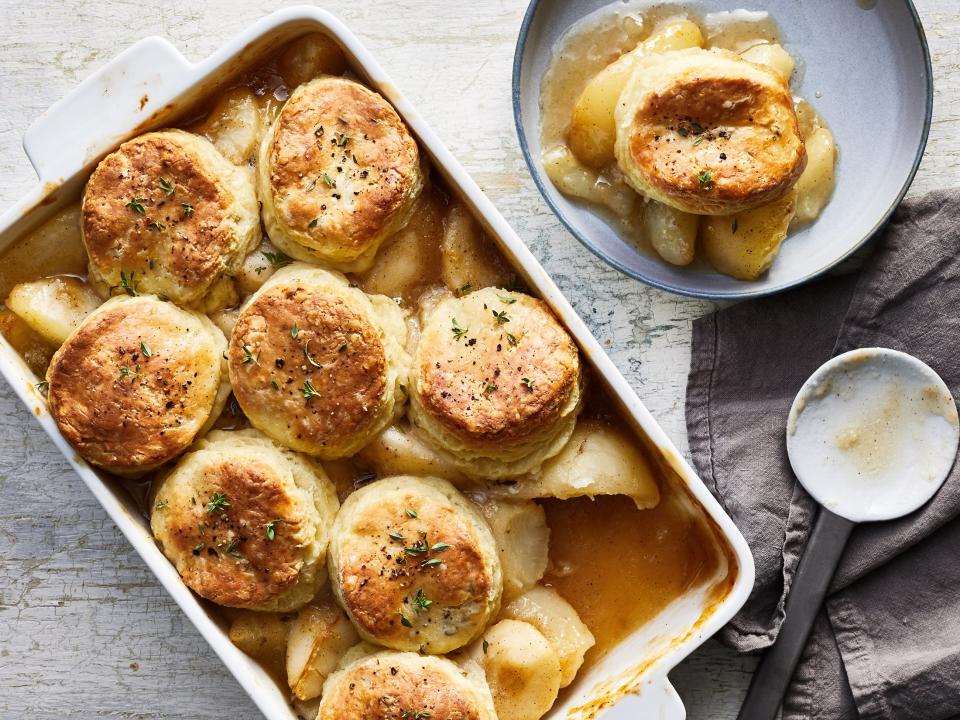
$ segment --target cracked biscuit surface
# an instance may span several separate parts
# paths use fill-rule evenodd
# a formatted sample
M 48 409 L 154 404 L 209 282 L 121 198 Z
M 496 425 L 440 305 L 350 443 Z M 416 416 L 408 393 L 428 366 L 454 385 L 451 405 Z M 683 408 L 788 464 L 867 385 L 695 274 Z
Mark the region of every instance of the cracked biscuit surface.
M 176 457 L 217 418 L 229 393 L 223 356 L 227 343 L 222 333 L 207 317 L 150 296 L 112 298 L 90 314 L 56 352 L 46 372 L 50 412 L 64 436 L 88 462 L 120 475 L 140 475 Z
M 639 58 L 616 108 L 616 158 L 628 181 L 639 193 L 689 213 L 709 215 L 729 215 L 772 202 L 788 191 L 796 182 L 806 166 L 806 153 L 789 87 L 784 79 L 770 68 L 752 63 L 726 51 L 694 48 Z
M 208 139 L 180 130 L 165 130 L 144 134 L 125 143 L 101 161 L 87 182 L 82 201 L 82 237 L 90 259 L 90 273 L 98 280 L 111 287 L 135 285 L 136 291 L 161 295 L 184 304 L 194 304 L 203 298 L 219 278 L 237 271 L 246 256 L 260 240 L 259 212 L 251 173 L 228 162 Z
M 354 81 L 339 77 L 323 76 L 296 88 L 261 143 L 258 168 L 258 190 L 263 207 L 263 221 L 272 242 L 291 257 L 334 267 L 344 271 L 362 271 L 370 265 L 382 241 L 405 225 L 425 182 L 417 144 L 392 106 L 380 95 Z
M 230 379 L 236 399 L 253 425 L 286 447 L 328 460 L 352 455 L 399 416 L 404 407 L 409 358 L 402 346 L 406 329 L 398 306 L 389 298 L 368 295 L 350 285 L 340 274 L 298 263 L 277 272 L 242 308 L 232 332 L 228 355 Z
M 441 300 L 425 320 L 413 363 L 410 416 L 417 429 L 446 457 L 468 476 L 491 479 L 511 477 L 538 469 L 544 460 L 558 452 L 572 432 L 581 404 L 582 379 L 578 348 L 544 303 L 523 293 L 494 288 L 486 288 L 461 297 Z
M 335 522 L 330 551 L 329 568 L 334 594 L 365 640 L 396 649 L 441 654 L 466 645 L 481 632 L 499 608 L 502 589 L 502 571 L 493 535 L 479 511 L 449 483 L 441 479 L 398 476 L 373 482 L 348 496 Z
M 425 720 L 429 718 L 457 720 L 497 720 L 489 690 L 483 681 L 464 671 L 450 660 L 408 652 L 381 651 L 373 653 L 347 663 L 326 680 L 317 720 Z
M 187 586 L 203 597 L 223 606 L 270 611 L 290 611 L 310 601 L 326 580 L 325 561 L 330 529 L 339 506 L 333 485 L 319 465 L 282 448 L 255 430 L 213 431 L 178 462 L 157 484 L 151 508 L 151 529 L 166 555 L 174 564 Z

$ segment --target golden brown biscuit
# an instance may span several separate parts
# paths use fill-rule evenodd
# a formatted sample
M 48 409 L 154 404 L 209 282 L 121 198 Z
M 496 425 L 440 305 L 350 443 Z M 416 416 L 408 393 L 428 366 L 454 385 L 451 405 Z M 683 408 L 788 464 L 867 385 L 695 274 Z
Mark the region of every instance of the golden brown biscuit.
M 349 495 L 334 525 L 330 549 L 329 568 L 334 594 L 365 640 L 392 648 L 435 654 L 445 653 L 467 644 L 481 632 L 499 608 L 502 589 L 502 572 L 494 538 L 480 512 L 448 482 L 434 478 L 402 476 L 378 480 Z
M 263 206 L 263 220 L 272 242 L 290 256 L 305 261 L 322 263 L 347 271 L 361 271 L 369 267 L 381 242 L 407 222 L 424 182 L 417 145 L 393 107 L 380 95 L 354 81 L 339 77 L 323 76 L 296 88 L 262 142 L 258 170 L 258 190 Z
M 218 279 L 237 270 L 247 254 L 259 241 L 259 211 L 250 172 L 230 164 L 207 139 L 177 129 L 144 134 L 123 144 L 96 167 L 85 188 L 82 207 L 83 240 L 90 258 L 90 270 L 96 279 L 115 289 L 126 289 L 133 285 L 138 292 L 158 294 L 186 304 L 198 302 Z
M 349 286 L 343 276 L 298 263 L 277 272 L 244 306 L 233 328 L 228 354 L 230 379 L 236 399 L 253 425 L 276 441 L 295 450 L 330 460 L 351 455 L 398 417 L 404 407 L 409 360 L 400 340 L 388 329 L 397 324 L 389 313 L 400 313 L 395 303 L 384 298 L 375 298 Z
M 151 296 L 113 298 L 91 313 L 56 352 L 46 373 L 50 412 L 64 436 L 87 461 L 121 475 L 139 475 L 176 457 L 217 417 L 229 393 L 223 356 L 227 342 L 218 328 L 207 318 Z
M 806 163 L 806 153 L 787 81 L 769 68 L 751 63 L 731 53 L 693 48 L 639 58 L 617 106 L 616 158 L 629 183 L 642 194 L 689 213 L 712 215 L 731 214 L 772 202 L 788 191 L 801 175 Z
M 255 430 L 212 432 L 185 455 L 156 487 L 151 510 L 151 526 L 154 536 L 185 582 L 196 593 L 220 605 L 266 611 L 288 611 L 309 603 L 326 579 L 325 560 L 330 528 L 339 505 L 333 485 L 320 466 L 278 446 Z
M 433 718 L 437 720 L 497 720 L 490 694 L 485 684 L 464 672 L 450 660 L 408 652 L 381 651 L 353 661 L 330 676 L 325 683 L 317 720 L 392 720 Z
M 536 470 L 545 459 L 557 453 L 572 432 L 581 402 L 581 375 L 578 348 L 544 303 L 522 293 L 487 287 L 463 297 L 441 300 L 426 319 L 414 358 L 410 416 L 417 429 L 467 476 L 486 478 L 504 478 Z

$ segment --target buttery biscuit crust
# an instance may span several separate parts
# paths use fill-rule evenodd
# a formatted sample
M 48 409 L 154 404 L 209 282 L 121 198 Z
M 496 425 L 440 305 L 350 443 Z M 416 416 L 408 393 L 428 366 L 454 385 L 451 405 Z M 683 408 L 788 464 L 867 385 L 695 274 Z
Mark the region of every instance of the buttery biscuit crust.
M 272 241 L 295 258 L 349 266 L 362 258 L 368 265 L 381 241 L 405 224 L 423 184 L 418 147 L 393 107 L 379 95 L 356 82 L 337 77 L 321 77 L 297 88 L 285 106 L 264 141 L 261 152 L 260 193 L 265 199 L 265 221 Z
M 187 585 L 200 595 L 218 604 L 231 607 L 245 607 L 258 604 L 278 595 L 292 586 L 298 578 L 303 562 L 299 547 L 308 542 L 298 510 L 270 466 L 247 459 L 241 463 L 230 459 L 218 459 L 203 467 L 202 479 L 194 487 L 196 504 L 183 505 L 171 510 L 166 522 L 164 548 L 177 558 L 177 567 Z M 214 503 L 218 494 L 230 504 L 216 510 L 208 510 L 209 503 Z M 273 523 L 273 540 L 267 534 L 267 523 Z
M 319 707 L 318 720 L 399 720 L 405 717 L 412 718 L 419 713 L 419 717 L 455 720 L 496 720 L 488 695 L 464 677 L 459 667 L 446 659 L 407 653 L 381 652 L 358 661 L 332 676 L 324 687 L 323 698 Z
M 424 329 L 415 363 L 417 373 L 416 388 L 424 409 L 451 431 L 473 443 L 491 446 L 532 435 L 557 420 L 580 380 L 579 353 L 574 343 L 543 302 L 522 294 L 489 288 L 469 295 L 445 306 L 431 317 Z
M 720 52 L 695 49 L 642 59 L 621 98 L 618 110 L 617 158 L 629 182 L 643 194 L 688 212 L 699 214 L 730 214 L 775 201 L 795 184 L 806 165 L 806 154 L 789 87 L 775 71 Z
M 325 563 L 329 531 L 339 506 L 332 483 L 319 466 L 278 446 L 255 430 L 213 431 L 157 482 L 151 508 L 151 527 L 166 556 L 173 562 L 187 585 L 201 596 L 223 606 L 272 611 L 290 611 L 310 601 L 326 578 Z
M 349 287 L 343 277 L 318 268 L 297 264 L 278 273 L 246 303 L 233 329 L 228 355 L 231 384 L 239 404 L 255 426 L 281 444 L 302 452 L 330 459 L 351 455 L 388 424 L 403 407 L 404 397 L 399 388 L 405 381 L 409 360 L 397 341 L 382 327 L 377 303 L 357 289 Z
M 213 412 L 222 378 L 220 355 L 227 345 L 221 333 L 206 318 L 150 296 L 112 300 L 91 314 L 55 354 L 46 374 L 50 411 L 67 440 L 91 463 L 119 473 L 143 472 L 169 460 L 187 448 Z
M 344 508 L 335 523 L 330 570 L 336 596 L 364 638 L 388 647 L 432 653 L 448 652 L 469 643 L 481 631 L 498 608 L 502 587 L 502 573 L 492 536 L 481 515 L 447 482 L 431 478 L 400 477 L 383 479 L 359 490 L 345 500 Z
M 110 286 L 121 284 L 121 272 L 133 279 L 139 291 L 159 293 L 181 302 L 192 302 L 202 296 L 219 276 L 234 269 L 249 249 L 257 228 L 257 211 L 252 182 L 231 166 L 206 139 L 181 131 L 169 130 L 142 135 L 127 142 L 97 165 L 86 186 L 82 206 L 83 238 L 94 273 Z

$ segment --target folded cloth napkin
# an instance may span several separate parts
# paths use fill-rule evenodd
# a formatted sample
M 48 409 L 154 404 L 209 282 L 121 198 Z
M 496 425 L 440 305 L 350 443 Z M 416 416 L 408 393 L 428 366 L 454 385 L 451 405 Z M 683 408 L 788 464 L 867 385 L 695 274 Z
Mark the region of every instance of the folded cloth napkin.
M 831 356 L 859 347 L 883 346 L 911 353 L 930 365 L 960 399 L 960 192 L 937 192 L 903 204 L 876 240 L 873 251 L 857 275 L 829 278 L 777 296 L 734 306 L 695 322 L 686 409 L 691 454 L 700 474 L 743 533 L 754 554 L 757 572 L 755 589 L 743 609 L 721 633 L 721 639 L 741 651 L 759 650 L 773 644 L 783 619 L 784 602 L 818 510 L 791 473 L 785 447 L 785 428 L 790 405 L 807 377 Z M 860 525 L 854 531 L 785 701 L 784 718 L 940 719 L 960 715 L 960 519 L 960 466 L 955 465 L 942 489 L 925 507 L 900 520 Z

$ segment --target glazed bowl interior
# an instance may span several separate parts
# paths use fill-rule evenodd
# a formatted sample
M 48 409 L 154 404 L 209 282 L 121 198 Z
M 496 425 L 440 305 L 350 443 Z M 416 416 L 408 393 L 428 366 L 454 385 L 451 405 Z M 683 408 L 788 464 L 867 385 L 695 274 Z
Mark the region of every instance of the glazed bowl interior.
M 563 196 L 548 180 L 541 161 L 539 100 L 542 80 L 557 42 L 573 24 L 605 6 L 626 17 L 654 4 L 646 0 L 532 0 L 521 28 L 514 61 L 513 102 L 518 135 L 530 172 L 548 204 L 570 231 L 590 250 L 616 268 L 641 281 L 669 291 L 698 297 L 738 299 L 775 293 L 804 282 L 828 270 L 862 246 L 889 217 L 910 185 L 925 147 L 932 113 L 932 83 L 929 53 L 917 13 L 910 0 L 763 0 L 706 0 L 672 5 L 677 11 L 699 19 L 708 14 L 742 9 L 768 12 L 779 26 L 783 46 L 798 60 L 791 86 L 794 93 L 810 100 L 832 131 L 839 149 L 835 192 L 818 221 L 790 235 L 770 270 L 755 281 L 741 281 L 699 266 L 673 267 L 624 238 L 611 219 L 596 212 L 589 204 Z

